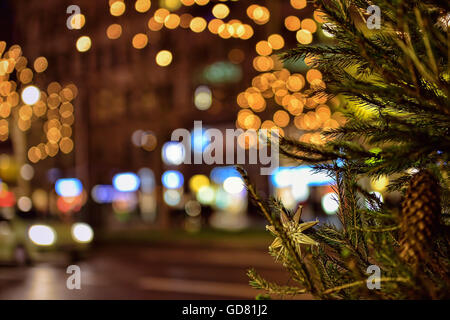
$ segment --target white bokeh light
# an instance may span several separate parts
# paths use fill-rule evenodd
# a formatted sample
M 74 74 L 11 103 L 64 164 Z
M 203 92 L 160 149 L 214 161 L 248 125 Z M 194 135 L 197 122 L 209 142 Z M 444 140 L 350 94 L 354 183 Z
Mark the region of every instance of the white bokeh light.
M 336 193 L 331 192 L 326 194 L 322 197 L 321 203 L 322 207 L 326 214 L 330 215 L 334 214 L 338 210 L 339 206 Z
M 307 200 L 310 194 L 309 186 L 305 183 L 299 182 L 297 181 L 293 183 L 292 188 L 292 194 L 296 200 L 296 201 L 303 202 Z
M 213 188 L 209 186 L 202 186 L 198 191 L 196 197 L 197 195 L 197 199 L 201 204 L 206 205 L 212 204 L 215 198 L 215 192 Z
M 23 102 L 28 105 L 33 105 L 37 103 L 39 101 L 40 97 L 40 90 L 35 86 L 28 86 L 23 90 L 21 95 L 22 99 Z
M 163 160 L 166 164 L 173 165 L 179 165 L 184 162 L 185 156 L 185 149 L 183 144 L 178 142 L 168 142 L 166 143 L 165 143 L 162 149 L 162 156 Z
M 181 195 L 180 191 L 172 189 L 165 191 L 163 196 L 165 203 L 169 205 L 170 206 L 175 206 L 179 204 L 181 200 Z
M 113 185 L 118 191 L 125 192 L 132 192 L 136 191 L 139 187 L 140 183 L 140 181 L 139 177 L 135 174 L 131 172 L 126 172 L 128 173 L 124 173 L 116 174 L 113 178 Z
M 56 238 L 56 235 L 54 231 L 51 227 L 44 225 L 34 225 L 29 229 L 28 234 L 29 237 L 32 242 L 38 245 L 47 246 L 51 245 L 55 242 Z
M 31 180 L 34 176 L 34 168 L 29 164 L 24 164 L 20 169 L 20 174 L 23 179 L 27 181 Z
M 224 181 L 223 186 L 225 191 L 231 194 L 237 194 L 241 192 L 244 188 L 244 184 L 242 179 L 238 177 L 229 177 Z
M 32 206 L 32 201 L 29 197 L 23 196 L 19 198 L 17 202 L 17 205 L 20 211 L 24 212 L 28 212 L 31 210 Z
M 87 243 L 92 241 L 94 234 L 93 230 L 92 229 L 88 224 L 84 223 L 75 223 L 72 227 L 71 232 L 73 237 L 75 241 L 82 243 Z

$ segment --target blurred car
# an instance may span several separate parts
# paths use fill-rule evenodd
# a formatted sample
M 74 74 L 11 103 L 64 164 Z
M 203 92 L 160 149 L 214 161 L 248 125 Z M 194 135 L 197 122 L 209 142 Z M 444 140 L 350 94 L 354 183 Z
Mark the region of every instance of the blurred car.
M 0 262 L 14 263 L 18 265 L 24 265 L 39 261 L 46 261 L 61 258 L 61 255 L 65 255 L 72 261 L 77 261 L 84 257 L 94 237 L 94 233 L 91 227 L 87 223 L 81 222 L 66 222 L 54 217 L 41 217 L 33 212 L 29 212 L 22 214 L 18 213 L 5 218 L 5 215 L 0 213 Z

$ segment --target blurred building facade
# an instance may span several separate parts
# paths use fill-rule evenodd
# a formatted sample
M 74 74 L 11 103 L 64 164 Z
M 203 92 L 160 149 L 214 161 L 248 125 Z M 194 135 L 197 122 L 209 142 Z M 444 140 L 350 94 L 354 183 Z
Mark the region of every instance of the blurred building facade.
M 194 33 L 189 29 L 178 27 L 176 31 L 166 29 L 151 31 L 147 26 L 150 15 L 133 11 L 133 2 L 126 2 L 129 7 L 127 14 L 119 17 L 110 16 L 108 1 L 17 0 L 11 3 L 14 12 L 12 34 L 30 61 L 43 55 L 50 61 L 42 86 L 44 87 L 51 81 L 77 84 L 79 94 L 75 101 L 75 123 L 74 132 L 75 148 L 73 153 L 39 163 L 40 181 L 45 180 L 44 172 L 53 167 L 63 168 L 62 175 L 79 177 L 88 191 L 95 185 L 111 183 L 112 176 L 117 172 L 130 171 L 137 172 L 140 168 L 149 167 L 154 171 L 158 185 L 160 185 L 160 177 L 165 168 L 161 158 L 161 146 L 169 140 L 171 132 L 177 128 L 192 128 L 194 120 L 202 120 L 205 125 L 233 128 L 237 113 L 236 96 L 241 88 L 251 82 L 252 58 L 236 64 L 240 74 L 235 81 L 208 83 L 203 74 L 206 67 L 221 61 L 229 62 L 230 50 L 236 49 L 245 56 L 254 50 L 255 42 L 236 39 L 222 40 L 210 32 Z M 213 98 L 212 105 L 206 112 L 194 108 L 194 92 L 196 87 L 205 84 L 211 86 Z M 81 30 L 68 30 L 67 25 L 67 8 L 74 4 L 79 6 L 85 18 L 85 24 Z M 168 48 L 175 57 L 169 68 L 160 67 L 155 62 L 156 52 Z M 189 12 L 190 14 L 212 18 L 209 8 L 199 6 L 182 8 L 177 13 Z M 152 140 L 145 142 L 143 147 L 137 147 L 132 143 L 133 135 L 138 130 L 149 133 Z M 86 52 L 78 52 L 75 45 L 78 38 L 87 34 L 92 40 L 92 47 Z M 132 44 L 132 37 L 138 33 L 147 34 L 149 43 L 144 49 L 135 49 Z M 263 33 L 280 31 L 283 22 L 276 19 L 254 31 Z M 122 33 L 119 39 L 112 40 L 107 37 L 106 31 L 113 22 L 122 25 Z M 187 178 L 195 173 L 209 173 L 210 169 L 202 166 L 182 166 Z M 162 224 L 167 224 L 167 206 L 162 202 L 160 193 L 158 206 Z M 274 16 L 283 8 L 280 1 L 268 1 Z M 245 5 L 236 17 L 245 20 Z M 260 177 L 261 182 L 265 183 L 266 177 Z M 241 5 L 231 2 L 230 6 Z M 152 6 L 159 5 L 153 1 Z
M 192 129 L 195 120 L 202 120 L 203 126 L 222 130 L 239 127 L 239 112 L 250 106 L 240 105 L 239 96 L 247 88 L 256 90 L 264 74 L 278 80 L 286 93 L 299 91 L 287 85 L 287 78 L 292 74 L 296 80 L 302 77 L 294 72 L 306 73 L 308 67 L 302 62 L 296 65 L 283 66 L 270 46 L 269 53 L 265 54 L 269 35 L 275 35 L 278 49 L 295 46 L 297 42 L 313 40 L 312 33 L 324 38 L 318 28 L 320 17 L 304 0 L 248 2 L 244 1 L 197 1 L 207 5 L 194 5 L 192 0 L 156 1 L 125 1 L 126 11 L 119 14 L 113 13 L 112 4 L 123 0 L 100 1 L 80 0 L 63 1 L 59 0 L 3 0 L 1 5 L 9 7 L 8 21 L 2 30 L 9 39 L 10 45 L 19 44 L 30 64 L 38 57 L 46 57 L 50 65 L 36 84 L 44 90 L 53 80 L 65 85 L 73 82 L 78 87 L 78 95 L 74 101 L 75 122 L 73 128 L 74 150 L 69 154 L 48 158 L 35 164 L 34 187 L 53 191 L 54 179 L 49 179 L 49 174 L 58 177 L 77 177 L 82 181 L 87 201 L 83 209 L 91 223 L 103 227 L 113 216 L 111 207 L 94 202 L 90 193 L 97 186 L 111 185 L 114 175 L 121 172 L 139 172 L 144 168 L 152 171 L 156 188 L 147 196 L 138 195 L 141 209 L 129 209 L 142 215 L 146 209 L 150 214 L 142 220 L 159 227 L 168 227 L 181 216 L 198 223 L 197 209 L 198 203 L 191 191 L 190 178 L 199 174 L 210 178 L 214 165 L 167 164 L 161 157 L 163 147 L 171 138 L 171 133 L 178 128 Z M 294 192 L 291 185 L 278 184 L 277 180 L 260 174 L 259 165 L 245 165 L 254 182 L 265 195 L 274 194 L 294 208 L 300 202 L 307 202 L 310 186 L 299 184 Z M 233 14 L 226 19 L 227 25 L 247 23 L 253 27 L 246 41 L 239 37 L 218 33 L 211 21 L 216 20 L 211 7 L 224 2 Z M 301 135 L 326 124 L 316 121 L 305 130 L 296 112 L 283 105 L 287 111 L 281 110 L 289 124 L 283 130 L 287 135 L 300 139 Z M 184 178 L 179 204 L 170 204 L 173 200 L 161 181 L 162 174 L 168 170 L 179 170 Z M 254 110 L 260 125 L 264 117 L 276 121 L 274 111 L 282 105 L 282 96 L 276 96 L 276 86 L 271 86 L 264 97 L 264 110 Z M 311 213 L 320 211 L 320 198 L 329 192 L 327 178 L 311 188 L 320 188 L 311 197 Z M 330 119 L 330 107 L 310 100 L 304 108 L 316 120 L 314 110 L 319 104 L 325 111 L 325 117 L 336 124 L 339 118 Z M 210 97 L 206 108 L 196 106 L 196 91 L 207 90 Z M 67 28 L 73 24 L 74 4 L 83 18 L 79 29 Z M 162 50 L 168 50 L 171 55 L 168 67 L 155 59 Z M 259 20 L 253 15 L 251 7 L 264 6 Z M 235 208 L 226 209 L 222 206 L 222 211 L 243 211 L 247 205 L 246 201 Z M 128 199 L 118 203 L 116 210 L 126 212 Z M 268 69 L 260 68 L 257 59 L 273 63 Z M 191 25 L 194 17 L 200 18 L 201 28 L 197 30 Z M 240 203 L 239 199 L 229 194 L 225 197 L 228 203 Z M 142 4 L 151 3 L 151 7 L 138 12 L 138 2 Z M 31 141 L 39 139 L 39 132 L 32 132 L 28 137 Z M 250 207 L 249 214 L 258 217 L 256 210 Z M 308 172 L 294 170 L 286 175 Z M 170 22 L 167 18 L 172 11 L 174 20 Z M 284 177 L 288 171 L 280 171 L 280 177 Z M 1 147 L 7 149 L 12 147 L 3 143 Z M 306 77 L 310 84 L 314 79 Z

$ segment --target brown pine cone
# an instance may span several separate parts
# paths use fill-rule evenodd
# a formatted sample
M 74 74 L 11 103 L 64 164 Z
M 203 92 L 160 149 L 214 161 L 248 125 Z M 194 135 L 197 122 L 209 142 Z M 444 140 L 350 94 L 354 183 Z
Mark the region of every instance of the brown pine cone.
M 416 266 L 421 262 L 426 263 L 430 257 L 428 253 L 432 248 L 433 238 L 439 230 L 439 221 L 441 212 L 440 193 L 440 187 L 436 178 L 427 170 L 423 170 L 413 175 L 410 181 L 402 207 L 400 223 L 400 241 L 401 251 L 400 255 L 403 260 Z

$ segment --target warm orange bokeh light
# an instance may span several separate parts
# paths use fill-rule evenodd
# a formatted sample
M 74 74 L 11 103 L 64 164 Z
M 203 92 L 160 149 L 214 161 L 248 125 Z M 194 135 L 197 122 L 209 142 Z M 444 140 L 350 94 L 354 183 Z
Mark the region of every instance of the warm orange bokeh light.
M 107 29 L 106 33 L 108 38 L 113 40 L 114 39 L 119 39 L 122 33 L 122 29 L 121 25 L 117 24 L 111 24 Z
M 306 7 L 307 5 L 307 0 L 290 0 L 290 3 L 293 8 L 298 9 L 302 9 Z
M 285 18 L 284 23 L 286 28 L 290 31 L 296 31 L 300 29 L 301 25 L 300 19 L 298 17 L 294 16 L 289 16 Z
M 297 32 L 296 37 L 297 41 L 302 44 L 309 44 L 312 42 L 313 36 L 312 38 L 312 33 L 308 30 L 302 29 Z
M 124 14 L 126 7 L 125 3 L 121 1 L 116 1 L 112 3 L 110 7 L 110 11 L 111 15 L 116 16 L 120 16 Z
M 169 29 L 173 29 L 177 28 L 180 24 L 180 17 L 176 14 L 170 14 L 165 18 L 164 23 L 165 27 Z
M 284 39 L 281 35 L 277 34 L 273 34 L 268 37 L 268 41 L 271 46 L 274 50 L 278 50 L 284 47 L 285 43 Z
M 201 17 L 196 17 L 192 19 L 190 23 L 190 29 L 194 32 L 199 33 L 206 29 L 207 23 L 205 19 Z
M 138 33 L 140 34 L 137 34 L 133 37 L 132 42 L 133 47 L 137 49 L 142 49 L 146 47 L 148 43 L 148 36 L 142 33 Z
M 149 0 L 137 0 L 135 3 L 135 7 L 136 11 L 141 12 L 139 13 L 144 13 L 148 11 L 151 7 L 151 1 Z
M 271 54 L 272 52 L 272 47 L 268 41 L 259 41 L 256 45 L 256 51 L 259 55 L 263 56 L 267 56 Z

